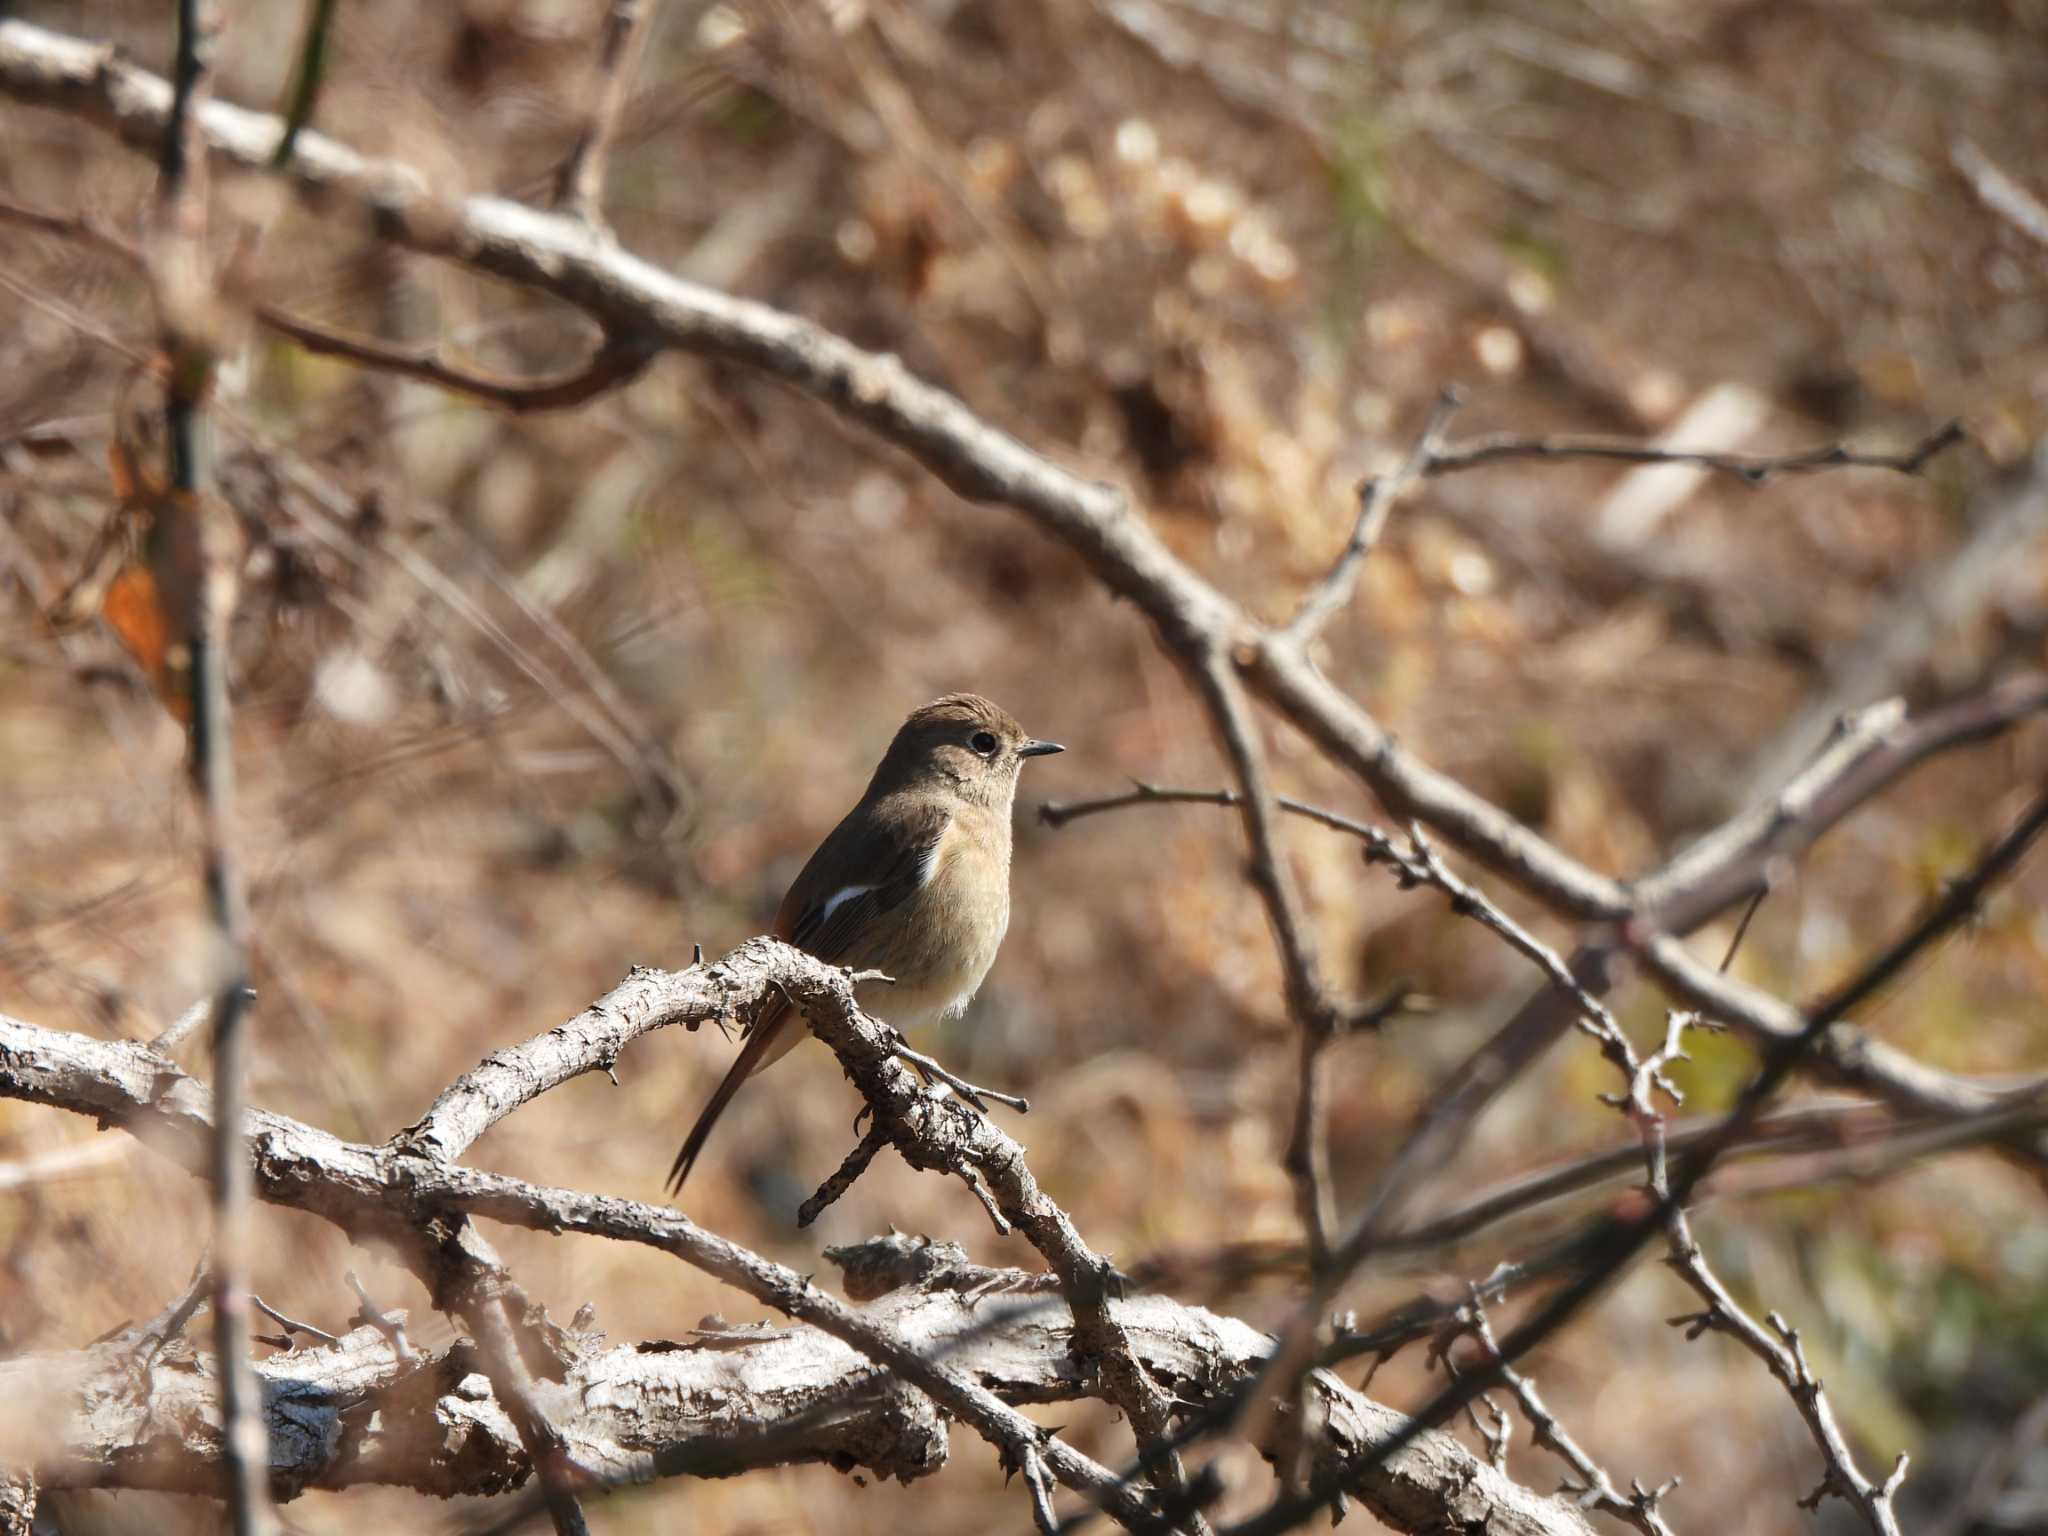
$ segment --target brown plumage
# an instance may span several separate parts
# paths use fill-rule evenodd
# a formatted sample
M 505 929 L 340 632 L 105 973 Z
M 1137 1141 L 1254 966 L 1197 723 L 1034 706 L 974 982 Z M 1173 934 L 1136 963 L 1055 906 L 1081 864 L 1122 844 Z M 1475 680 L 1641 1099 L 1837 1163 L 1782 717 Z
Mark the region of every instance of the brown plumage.
M 918 709 L 900 727 L 859 802 L 821 844 L 786 893 L 773 923 L 773 934 L 833 964 L 881 971 L 895 981 L 866 983 L 855 992 L 862 1008 L 905 1032 L 964 1009 L 986 975 L 1008 926 L 1012 806 L 1023 759 L 1064 750 L 1058 744 L 1031 739 L 1008 713 L 978 694 L 953 694 Z M 784 1000 L 763 1008 L 732 1066 L 686 1137 L 670 1172 L 669 1189 L 678 1193 L 718 1119 L 749 1075 L 775 1062 L 803 1037 Z

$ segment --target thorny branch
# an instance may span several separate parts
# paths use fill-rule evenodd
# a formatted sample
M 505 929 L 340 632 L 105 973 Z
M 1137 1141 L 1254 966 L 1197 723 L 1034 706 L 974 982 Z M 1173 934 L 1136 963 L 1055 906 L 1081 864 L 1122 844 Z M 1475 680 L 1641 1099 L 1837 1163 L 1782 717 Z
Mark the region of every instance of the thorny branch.
M 1774 1043 L 1764 1068 L 1735 1111 L 1699 1141 L 1675 1190 L 1662 1171 L 1663 1120 L 1657 1116 L 1652 1190 L 1665 1219 L 1683 1222 L 1685 1204 L 1718 1157 L 1748 1134 L 1779 1082 L 1821 1033 L 1897 975 L 1911 958 L 1970 915 L 1991 886 L 2010 872 L 2048 823 L 2046 795 L 1962 878 L 1952 883 L 1922 917 L 1851 980 L 1801 1015 L 1797 1025 L 1765 1036 Z M 1676 1096 L 1662 1069 L 1678 1055 L 1678 1024 L 1664 1050 L 1641 1062 L 1610 1014 L 1576 979 L 1558 956 L 1446 869 L 1415 826 L 1410 829 L 1411 849 L 1406 854 L 1380 829 L 1311 808 L 1314 818 L 1362 837 L 1368 862 L 1389 863 L 1406 884 L 1428 884 L 1449 895 L 1455 911 L 1480 922 L 1534 962 L 1577 1008 L 1579 1020 L 1631 1087 L 1616 1099 L 1643 1126 L 1652 1086 Z M 1505 1349 L 1489 1344 L 1494 1363 L 1486 1384 L 1456 1383 L 1414 1421 L 1431 1424 L 1477 1397 L 1494 1380 L 1511 1381 L 1511 1362 L 1554 1330 L 1627 1262 L 1647 1235 L 1648 1220 L 1614 1223 L 1578 1281 L 1510 1339 Z M 1860 1476 L 1813 1383 L 1801 1376 L 1804 1360 L 1789 1350 L 1773 1368 L 1799 1401 L 1830 1464 L 1826 1488 L 1842 1492 L 1862 1509 L 1880 1536 L 1895 1531 L 1889 1501 L 1904 1465 L 1882 1486 Z M 1336 1287 L 1377 1244 L 1380 1206 L 1370 1206 L 1345 1247 L 1312 1271 L 1311 1291 L 1261 1375 L 1276 1393 L 1308 1362 L 1316 1324 Z M 1047 818 L 1056 822 L 1111 806 L 1187 800 L 1216 804 L 1227 792 L 1162 791 L 1142 785 L 1132 795 L 1052 809 Z M 1276 1505 L 1253 1529 L 1285 1530 L 1294 1516 L 1316 1507 L 1317 1489 Z M 1655 1516 L 1655 1497 L 1639 1489 L 1632 1504 L 1643 1517 Z M 1256 1405 L 1246 1421 L 1257 1434 L 1264 1422 Z M 1255 1392 L 1247 1400 L 1254 1405 L 1279 1401 Z
M 1799 1027 L 1773 1042 L 1759 1071 L 1720 1126 L 1670 1173 L 1653 1147 L 1652 1204 L 1643 1212 L 1600 1222 L 1595 1253 L 1578 1276 L 1549 1299 L 1501 1344 L 1490 1367 L 1455 1381 L 1414 1416 L 1406 1436 L 1457 1411 L 1497 1382 L 1502 1371 L 1557 1331 L 1627 1265 L 1658 1227 L 1671 1232 L 1720 1155 L 1750 1130 L 1807 1050 L 1837 1021 L 1840 1004 L 1864 997 L 1909 958 L 1968 916 L 1973 906 L 1944 895 L 1859 975 L 1807 1010 L 1795 1011 Z M 1787 1388 L 1823 1455 L 1827 1477 L 1809 1501 L 1837 1492 L 1854 1504 L 1878 1536 L 1898 1536 L 1892 1502 L 1906 1471 L 1903 1454 L 1882 1483 L 1861 1474 L 1789 1326 L 1774 1320 L 1775 1339 L 1743 1314 L 1723 1314 L 1731 1302 L 1691 1243 L 1689 1251 L 1674 1250 L 1674 1267 L 1708 1297 L 1708 1312 L 1683 1320 L 1725 1329 L 1760 1357 Z M 1653 1087 L 1676 1096 L 1662 1068 L 1678 1055 L 1685 1018 L 1674 1019 L 1663 1050 L 1639 1060 L 1623 1035 L 1609 1057 L 1625 1067 L 1629 1090 L 1615 1099 L 1655 1135 L 1662 1116 L 1646 1119 L 1642 1109 Z M 1976 898 L 2013 867 L 2048 824 L 2046 795 L 1955 884 Z M 1314 1507 L 1319 1488 L 1280 1502 L 1238 1529 L 1239 1536 L 1287 1530 Z
M 349 1142 L 260 1110 L 249 1115 L 250 1148 L 262 1199 L 319 1214 L 355 1237 L 384 1239 L 441 1294 L 445 1263 L 435 1235 L 450 1217 L 483 1217 L 534 1230 L 584 1233 L 655 1247 L 722 1279 L 885 1367 L 972 1427 L 1019 1467 L 1035 1455 L 1055 1479 L 1139 1530 L 1161 1524 L 1123 1480 L 1039 1429 L 978 1383 L 972 1353 L 953 1364 L 930 1330 L 834 1300 L 804 1278 L 703 1230 L 672 1209 L 526 1184 L 420 1154 L 403 1132 L 382 1148 Z M 886 1124 L 907 1104 L 911 1119 L 891 1132 L 933 1162 L 971 1157 L 989 1133 L 981 1116 L 954 1101 L 933 1101 L 893 1059 L 891 1031 L 859 1014 L 843 974 L 772 940 L 756 940 L 719 963 L 682 974 L 636 973 L 643 988 L 669 987 L 665 1003 L 651 1003 L 646 1024 L 714 1020 L 725 1007 L 750 1008 L 780 985 L 807 1004 L 818 1031 L 861 1067 L 904 1079 L 875 1109 Z M 1318 1466 L 1400 1530 L 1490 1515 L 1498 1529 L 1578 1534 L 1586 1529 L 1571 1514 L 1482 1468 L 1445 1436 L 1430 1436 L 1382 1470 L 1373 1448 L 1404 1421 L 1320 1374 L 1315 1379 Z M 204 1092 L 146 1046 L 97 1041 L 0 1018 L 0 1094 L 71 1110 L 123 1126 L 185 1166 L 197 1166 L 209 1131 Z M 563 1381 L 534 1384 L 539 1400 L 581 1466 L 613 1482 L 674 1470 L 737 1470 L 753 1452 L 721 1431 L 699 1451 L 649 1446 L 634 1437 L 652 1433 L 685 1448 L 704 1427 L 670 1416 L 631 1430 L 637 1415 L 695 1398 L 669 1382 L 644 1393 L 591 1391 L 593 1380 L 616 1381 L 571 1340 L 562 1341 Z M 1251 1373 L 1269 1342 L 1242 1325 L 1159 1298 L 1103 1299 L 1133 1359 L 1190 1402 Z M 439 1489 L 448 1473 L 411 1463 L 401 1434 L 359 1464 L 287 1459 L 281 1476 L 288 1491 L 331 1478 L 403 1481 Z M 496 1447 L 482 1462 L 501 1488 L 518 1482 L 520 1445 L 509 1421 L 472 1398 L 458 1410 L 442 1398 L 437 1413 L 456 1413 L 463 1434 L 487 1433 Z M 1075 1361 L 1089 1351 L 1084 1318 L 1063 1339 L 1033 1344 L 1055 1397 L 1103 1390 Z M 952 1332 L 981 1325 L 990 1292 L 1032 1288 L 1032 1277 L 1009 1270 L 959 1277 Z M 437 1356 L 399 1358 L 388 1329 L 367 1327 L 341 1341 L 352 1352 L 369 1351 L 379 1381 L 400 1368 L 436 1373 Z M 832 1366 L 820 1390 L 857 1379 L 897 1404 L 870 1368 L 828 1351 Z M 916 1430 L 914 1458 L 877 1469 L 912 1476 L 935 1466 L 929 1430 Z M 983 1340 L 1008 1352 L 993 1376 L 1015 1384 L 1032 1378 L 998 1328 Z M 652 1383 L 691 1362 L 623 1350 Z M 159 1473 L 172 1487 L 203 1479 L 204 1471 L 178 1459 Z M 265 1364 L 272 1382 L 321 1353 L 308 1349 Z M 819 1421 L 813 1433 L 849 1439 L 838 1414 Z M 295 1437 L 286 1456 L 304 1459 L 314 1443 Z M 343 1377 L 345 1395 L 371 1388 L 360 1375 Z M 1354 1463 L 1376 1469 L 1359 1482 L 1342 1470 Z M 528 1058 L 547 1056 L 545 1035 L 529 1043 Z M 1214 1330 L 1237 1342 L 1218 1355 Z M 1017 1303 L 1042 1310 L 1043 1297 Z M 999 1176 L 991 1187 L 1017 1192 Z
M 1554 1452 L 1569 1465 L 1579 1481 L 1565 1483 L 1562 1489 L 1580 1508 L 1597 1509 L 1650 1536 L 1670 1536 L 1671 1528 L 1660 1514 L 1660 1501 L 1679 1483 L 1675 1478 L 1648 1490 L 1636 1481 L 1627 1496 L 1618 1491 L 1609 1475 L 1574 1438 L 1541 1397 L 1533 1381 L 1504 1363 L 1499 1374 L 1530 1422 L 1535 1443 Z M 1501 1350 L 1476 1289 L 1457 1317 L 1457 1326 L 1476 1340 L 1488 1358 L 1499 1359 Z M 1438 1352 L 1448 1365 L 1448 1342 Z

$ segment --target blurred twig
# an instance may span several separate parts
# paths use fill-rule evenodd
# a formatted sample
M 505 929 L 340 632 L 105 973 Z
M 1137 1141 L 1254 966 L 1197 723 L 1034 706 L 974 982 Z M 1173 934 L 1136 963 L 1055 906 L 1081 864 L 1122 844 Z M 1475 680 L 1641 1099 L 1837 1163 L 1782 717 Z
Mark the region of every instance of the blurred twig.
M 1441 459 L 1440 442 L 1453 414 L 1463 402 L 1462 392 L 1450 387 L 1441 393 L 1422 431 L 1408 455 L 1392 474 L 1367 478 L 1358 489 L 1359 511 L 1350 539 L 1324 579 L 1305 595 L 1284 633 L 1293 644 L 1301 645 L 1314 638 L 1333 616 L 1349 603 L 1364 559 L 1377 542 L 1394 505 Z
M 298 317 L 275 305 L 258 301 L 249 310 L 258 323 L 317 355 L 335 356 L 381 372 L 412 378 L 517 414 L 571 409 L 630 382 L 644 371 L 654 354 L 638 343 L 611 335 L 604 336 L 584 366 L 551 377 L 528 380 L 510 378 L 444 359 L 438 347 L 408 347 L 349 333 Z M 143 251 L 89 216 L 59 214 L 0 201 L 0 219 L 91 246 L 131 265 L 142 265 Z
M 2042 245 L 2048 245 L 2048 206 L 2011 176 L 1969 139 L 1960 139 L 1951 146 L 1951 162 L 1981 202 L 2021 232 Z
M 1849 646 L 1825 659 L 1822 680 L 1791 720 L 1780 727 L 1733 784 L 1735 798 L 1745 800 L 1779 779 L 1824 740 L 1831 725 L 1850 710 L 1911 685 L 1937 654 L 1937 643 L 1997 599 L 2048 528 L 2048 447 L 2038 447 L 2034 454 L 1969 497 L 1966 529 L 1956 545 L 1909 579 L 1897 594 L 1882 604 Z
M 2037 1397 L 1986 1450 L 1959 1496 L 1942 1516 L 1927 1527 L 1931 1536 L 1965 1536 L 1968 1531 L 1985 1528 L 1985 1517 L 1992 1514 L 2000 1497 L 2017 1471 L 2033 1463 L 2048 1436 L 2048 1392 Z
M 1275 823 L 1279 803 L 1268 783 L 1264 754 L 1256 736 L 1256 727 L 1238 680 L 1217 661 L 1207 664 L 1197 679 L 1221 732 L 1241 788 L 1226 801 L 1241 808 L 1251 851 L 1250 877 L 1262 900 L 1280 952 L 1290 1013 L 1300 1033 L 1299 1088 L 1285 1163 L 1297 1190 L 1297 1203 L 1307 1235 L 1312 1266 L 1320 1269 L 1327 1254 L 1330 1225 L 1335 1216 L 1316 1082 L 1321 1056 L 1349 1011 L 1332 999 L 1320 974 L 1314 943 L 1296 884 L 1286 866 Z
M 556 175 L 555 204 L 597 228 L 605 223 L 602 208 L 605 171 L 637 59 L 644 41 L 654 0 L 608 0 L 592 69 L 587 102 L 576 139 Z
M 289 166 L 300 132 L 311 122 L 324 74 L 328 41 L 336 0 L 311 0 L 304 31 L 294 64 L 285 113 L 285 125 L 272 158 L 272 168 L 281 170 Z
M 1505 461 L 1589 459 L 1624 463 L 1689 465 L 1728 475 L 1755 486 L 1781 476 L 1852 467 L 1879 468 L 1910 475 L 1919 473 L 1933 457 L 1968 438 L 1960 421 L 1951 421 L 1907 450 L 1889 454 L 1853 448 L 1843 443 L 1831 443 L 1784 455 L 1771 456 L 1668 449 L 1615 438 L 1564 435 L 1536 438 L 1499 436 L 1451 444 L 1426 454 L 1419 473 L 1431 477 Z
M 267 1432 L 249 1352 L 249 1161 L 243 1138 L 248 947 L 247 901 L 235 844 L 235 781 L 226 648 L 240 566 L 231 514 L 215 500 L 203 410 L 222 340 L 206 245 L 207 150 L 199 122 L 209 83 L 217 20 L 204 0 L 178 0 L 173 93 L 161 146 L 156 206 L 144 254 L 166 359 L 164 419 L 168 458 L 164 487 L 146 536 L 156 594 L 168 617 L 172 670 L 182 670 L 190 724 L 190 770 L 200 809 L 205 884 L 218 979 L 211 1012 L 213 1130 L 209 1171 L 213 1197 L 212 1297 L 228 1507 L 236 1536 L 266 1536 L 276 1528 L 268 1488 Z
M 647 366 L 651 354 L 636 344 L 607 337 L 582 367 L 548 378 L 529 380 L 511 379 L 442 360 L 438 349 L 397 347 L 368 337 L 355 336 L 291 316 L 266 303 L 254 309 L 259 322 L 313 353 L 341 357 L 374 369 L 419 380 L 515 413 L 554 411 L 577 407 L 636 378 Z

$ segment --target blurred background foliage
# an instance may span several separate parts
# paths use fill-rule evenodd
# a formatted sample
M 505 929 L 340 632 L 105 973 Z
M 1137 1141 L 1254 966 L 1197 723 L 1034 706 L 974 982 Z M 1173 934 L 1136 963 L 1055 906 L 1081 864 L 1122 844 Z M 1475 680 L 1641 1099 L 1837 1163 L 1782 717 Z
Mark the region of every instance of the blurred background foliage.
M 1432 482 L 1399 513 L 1319 659 L 1413 749 L 1601 869 L 1634 874 L 1772 786 L 1802 751 L 1801 709 L 1863 687 L 1928 702 L 2039 661 L 2047 564 L 2024 535 L 1875 675 L 1844 664 L 1914 613 L 2048 425 L 2048 256 L 1957 172 L 1958 145 L 2033 177 L 2048 133 L 2048 8 L 2037 1 L 915 0 L 648 4 L 654 14 L 604 204 L 622 244 L 686 277 L 787 308 L 888 353 L 1056 458 L 1129 484 L 1177 552 L 1262 613 L 1282 615 L 1344 542 L 1355 481 L 1403 450 L 1445 382 L 1474 386 L 1456 432 L 1735 430 L 1726 447 L 1903 446 L 1959 415 L 1976 440 L 1914 480 L 1872 472 L 1664 487 L 1610 467 L 1520 464 Z M 672 358 L 582 410 L 517 418 L 253 333 L 216 412 L 224 486 L 254 538 L 238 643 L 238 747 L 256 934 L 255 1101 L 354 1137 L 387 1137 L 481 1054 L 568 1017 L 636 964 L 678 964 L 758 932 L 909 706 L 955 686 L 984 690 L 1071 751 L 1026 776 L 1010 940 L 978 1004 L 936 1049 L 967 1077 L 1029 1092 L 1032 1166 L 1100 1250 L 1191 1257 L 1179 1294 L 1270 1322 L 1288 1287 L 1204 1269 L 1218 1244 L 1296 1235 L 1282 1147 L 1295 1062 L 1271 945 L 1224 812 L 1144 808 L 1049 831 L 1033 806 L 1148 781 L 1210 787 L 1227 773 L 1185 688 L 1135 617 L 1020 519 L 970 505 L 789 390 L 727 364 Z M 44 624 L 114 502 L 105 455 L 153 323 L 137 274 L 68 243 L 0 224 L 0 1006 L 47 1026 L 145 1038 L 195 1000 L 205 966 L 181 736 L 107 634 Z M 1981 1152 L 1877 1180 L 1717 1198 L 1699 1228 L 1731 1284 L 1791 1316 L 1872 1466 L 1910 1449 L 1909 1528 L 1951 1509 L 1985 1444 L 2048 1385 L 2048 1235 L 2038 1186 Z M 352 1 L 340 7 L 317 128 L 419 167 L 445 189 L 545 200 L 585 89 L 599 0 Z M 1788 1403 L 1748 1356 L 1664 1326 L 1684 1296 L 1650 1263 L 1534 1361 L 1548 1401 L 1620 1479 L 1686 1479 L 1665 1508 L 1678 1529 L 1798 1530 L 1816 1459 Z M 0 1241 L 0 1349 L 77 1344 L 164 1302 L 203 1248 L 203 1192 L 123 1137 L 0 1104 Z M 1401 895 L 1343 839 L 1295 825 L 1288 835 L 1336 979 L 1364 991 L 1406 980 L 1436 1005 L 1335 1054 L 1330 1132 L 1342 1194 L 1354 1204 L 1417 1105 L 1534 982 L 1526 967 L 1431 895 Z M 393 251 L 347 216 L 224 179 L 215 200 L 244 298 L 516 376 L 574 368 L 593 340 L 579 317 L 467 273 Z M 2045 767 L 2038 729 L 1928 768 L 1831 837 L 1763 907 L 1738 966 L 1792 998 L 1837 980 L 2009 819 Z M 961 1240 L 987 1262 L 1027 1262 L 956 1185 L 884 1162 L 811 1233 L 791 1213 L 849 1145 L 855 1101 L 824 1052 L 806 1049 L 745 1095 L 688 1192 L 692 1216 L 809 1271 L 823 1243 L 897 1227 Z M 494 1130 L 476 1160 L 535 1179 L 646 1198 L 728 1054 L 711 1035 L 657 1037 Z M 2027 871 L 1863 1022 L 1931 1063 L 2005 1076 L 2048 1060 L 2043 875 Z M 907 1491 L 813 1469 L 624 1493 L 592 1511 L 607 1532 L 1024 1528 L 1026 1510 L 978 1446 Z M 588 1302 L 614 1338 L 667 1336 L 750 1305 L 655 1255 L 507 1232 L 508 1257 L 559 1317 Z M 1622 1134 L 1596 1053 L 1573 1037 L 1486 1117 L 1428 1205 Z M 152 169 L 77 122 L 0 102 L 0 197 L 132 230 Z M 383 1305 L 426 1306 L 405 1274 L 308 1219 L 261 1211 L 260 1294 L 290 1314 L 338 1328 L 354 1267 Z M 283 99 L 302 8 L 224 0 L 219 94 L 257 108 Z M 14 12 L 166 67 L 169 20 L 139 0 L 28 1 Z M 1365 1281 L 1347 1301 L 1364 1313 L 1524 1250 L 1557 1213 Z M 359 1492 L 295 1504 L 304 1531 L 452 1520 L 405 1495 Z M 1282 787 L 1356 815 L 1376 810 L 1280 734 Z M 1685 1078 L 1695 1110 L 1726 1102 L 1750 1053 L 1704 1039 Z M 1120 1462 L 1122 1426 L 1061 1410 L 1085 1449 Z M 1417 1349 L 1378 1373 L 1375 1394 L 1408 1402 L 1425 1372 Z M 1639 987 L 1617 1003 L 1648 1039 L 1663 1005 Z M 1513 1470 L 1547 1489 L 1557 1468 L 1522 1445 Z M 1570 935 L 1489 884 L 1552 940 Z

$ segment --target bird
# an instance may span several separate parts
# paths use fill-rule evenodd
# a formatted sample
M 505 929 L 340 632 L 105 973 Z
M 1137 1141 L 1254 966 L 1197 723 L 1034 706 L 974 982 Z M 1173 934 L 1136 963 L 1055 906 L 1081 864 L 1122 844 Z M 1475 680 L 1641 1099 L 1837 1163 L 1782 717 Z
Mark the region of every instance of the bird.
M 1031 738 L 1009 713 L 978 693 L 952 693 L 912 711 L 899 728 L 859 801 L 812 854 L 777 908 L 773 935 L 837 966 L 882 972 L 891 981 L 861 983 L 854 994 L 862 1007 L 905 1033 L 963 1011 L 988 973 L 1008 926 L 1013 803 L 1023 762 L 1066 750 L 1060 743 Z M 668 1191 L 678 1195 L 716 1123 L 746 1080 L 787 1053 L 803 1036 L 787 997 L 776 997 L 760 1010 L 737 1057 L 694 1123 L 669 1172 Z

